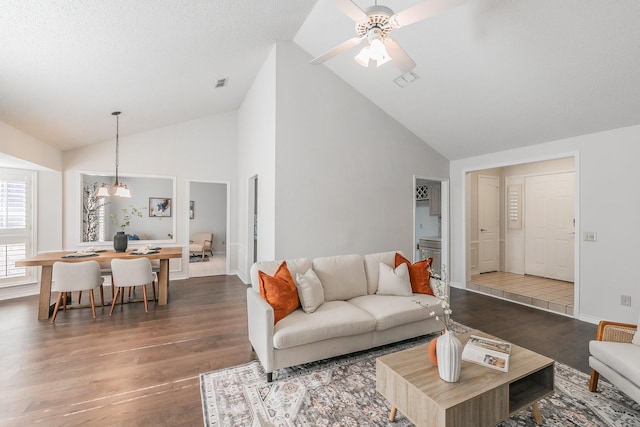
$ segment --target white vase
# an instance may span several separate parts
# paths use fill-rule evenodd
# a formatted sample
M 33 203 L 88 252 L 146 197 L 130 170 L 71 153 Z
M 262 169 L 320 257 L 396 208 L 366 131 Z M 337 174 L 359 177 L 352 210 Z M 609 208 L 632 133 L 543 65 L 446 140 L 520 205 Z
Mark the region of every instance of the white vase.
M 437 341 L 436 350 L 439 376 L 445 381 L 450 382 L 457 382 L 459 379 L 461 367 L 461 359 L 462 347 L 461 342 L 457 339 L 453 333 L 449 331 L 445 331 L 443 335 L 438 337 Z

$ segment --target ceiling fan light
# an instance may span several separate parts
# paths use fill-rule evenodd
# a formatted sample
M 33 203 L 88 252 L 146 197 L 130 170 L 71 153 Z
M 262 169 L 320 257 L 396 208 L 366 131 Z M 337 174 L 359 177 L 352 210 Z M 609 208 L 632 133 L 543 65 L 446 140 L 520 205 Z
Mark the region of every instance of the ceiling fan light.
M 391 59 L 387 54 L 380 59 L 376 60 L 377 66 L 378 67 L 379 67 L 387 62 L 391 60 Z
M 373 59 L 377 62 L 379 66 L 386 62 L 390 59 L 386 49 L 381 39 L 377 38 L 372 40 L 369 46 L 369 50 L 371 59 Z
M 355 61 L 359 64 L 364 67 L 368 67 L 369 66 L 370 54 L 370 49 L 368 44 L 367 46 L 363 47 L 361 51 L 354 58 Z

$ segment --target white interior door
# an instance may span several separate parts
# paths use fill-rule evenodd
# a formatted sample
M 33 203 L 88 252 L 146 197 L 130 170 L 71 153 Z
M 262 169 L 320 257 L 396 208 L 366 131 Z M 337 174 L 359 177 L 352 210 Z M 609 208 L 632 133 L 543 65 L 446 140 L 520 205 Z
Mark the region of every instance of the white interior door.
M 574 282 L 574 241 L 575 237 L 574 188 L 575 172 L 526 177 L 525 184 L 525 274 L 533 275 Z
M 478 247 L 479 269 L 479 273 L 498 271 L 499 267 L 499 186 L 498 177 L 479 175 L 478 180 Z

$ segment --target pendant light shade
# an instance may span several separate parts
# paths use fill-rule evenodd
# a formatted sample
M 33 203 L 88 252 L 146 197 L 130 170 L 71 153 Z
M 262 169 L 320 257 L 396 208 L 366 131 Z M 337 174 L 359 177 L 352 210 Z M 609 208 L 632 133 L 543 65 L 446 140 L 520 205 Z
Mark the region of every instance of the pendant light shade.
M 116 153 L 115 182 L 110 192 L 107 184 L 102 184 L 96 191 L 96 197 L 104 197 L 113 196 L 117 197 L 130 198 L 131 196 L 130 190 L 128 188 L 124 183 L 119 182 L 119 116 L 122 112 L 115 112 L 111 113 L 116 117 Z

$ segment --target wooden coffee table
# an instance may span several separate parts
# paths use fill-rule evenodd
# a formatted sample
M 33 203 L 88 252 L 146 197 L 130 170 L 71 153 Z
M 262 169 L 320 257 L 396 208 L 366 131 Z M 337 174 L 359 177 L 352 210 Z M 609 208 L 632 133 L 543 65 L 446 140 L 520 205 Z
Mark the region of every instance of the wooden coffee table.
M 376 366 L 376 388 L 392 405 L 390 420 L 394 422 L 396 410 L 400 411 L 417 426 L 478 427 L 493 426 L 530 405 L 538 425 L 543 424 L 537 404 L 538 400 L 552 393 L 554 382 L 553 360 L 524 348 L 512 344 L 508 373 L 503 372 L 462 360 L 461 374 L 458 383 L 448 383 L 440 379 L 437 367 L 430 362 L 426 345 L 421 346 L 377 358 Z M 468 333 L 458 336 L 463 346 L 471 334 L 500 340 L 476 329 Z

